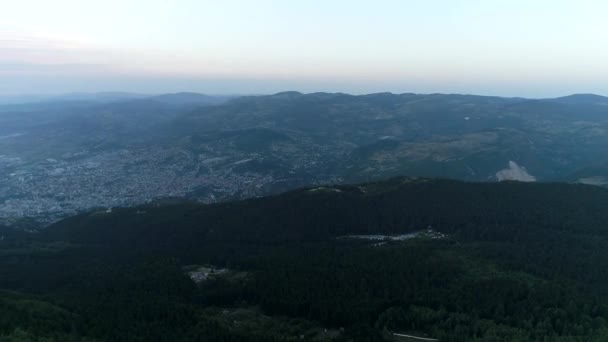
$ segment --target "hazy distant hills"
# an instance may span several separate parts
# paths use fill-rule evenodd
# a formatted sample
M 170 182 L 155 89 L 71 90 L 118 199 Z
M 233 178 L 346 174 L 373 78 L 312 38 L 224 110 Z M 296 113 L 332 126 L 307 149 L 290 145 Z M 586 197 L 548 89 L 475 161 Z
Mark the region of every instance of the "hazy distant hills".
M 143 138 L 142 134 L 148 132 L 150 128 L 163 123 L 167 123 L 179 116 L 199 107 L 220 104 L 227 101 L 229 97 L 216 97 L 193 93 L 180 93 L 146 97 L 137 94 L 121 93 L 95 93 L 93 94 L 72 94 L 56 97 L 48 101 L 0 106 L 0 133 L 10 134 L 16 132 L 22 134 L 35 135 L 39 139 L 45 138 L 50 144 L 64 144 L 69 147 L 64 139 L 71 140 L 80 138 L 85 139 L 81 143 L 95 143 L 130 144 Z M 34 149 L 28 150 L 20 149 L 19 153 L 37 152 Z M 54 151 L 48 151 L 51 155 Z
M 101 104 L 106 103 L 121 102 L 140 99 L 152 100 L 165 103 L 178 104 L 199 104 L 203 105 L 210 104 L 219 104 L 230 98 L 234 98 L 236 96 L 213 96 L 191 92 L 185 92 L 155 95 L 151 95 L 125 92 L 101 92 L 89 93 L 84 92 L 80 93 L 72 93 L 57 95 L 28 95 L 0 96 L 0 105 L 13 105 L 39 103 L 47 104 L 51 102 L 56 102 L 60 103 L 67 102 L 85 102 Z
M 71 93 L 56 95 L 26 95 L 0 96 L 0 105 L 13 104 L 24 104 L 46 102 L 64 102 L 68 101 L 89 102 L 103 103 L 121 101 L 148 97 L 149 95 L 135 93 L 121 92 L 99 92 L 93 93 L 79 92 Z
M 552 101 L 560 103 L 571 104 L 579 104 L 588 105 L 590 104 L 608 105 L 608 97 L 592 94 L 576 94 L 568 96 L 553 99 Z
M 179 93 L 165 94 L 147 98 L 147 100 L 151 100 L 173 105 L 198 105 L 202 106 L 209 105 L 216 105 L 221 104 L 234 97 L 235 96 L 211 96 L 203 94 L 190 92 L 183 92 Z
M 190 196 L 210 202 L 234 198 L 254 197 L 312 184 L 364 181 L 400 175 L 452 178 L 473 181 L 519 180 L 524 181 L 567 181 L 601 185 L 608 176 L 605 166 L 608 143 L 608 107 L 606 97 L 584 94 L 552 99 L 530 99 L 442 94 L 400 94 L 382 93 L 356 96 L 339 93 L 312 93 L 285 92 L 266 96 L 218 97 L 192 93 L 181 93 L 101 102 L 89 99 L 42 102 L 0 106 L 0 170 L 9 177 L 0 178 L 0 218 L 72 213 L 85 208 L 136 204 L 162 197 Z
M 279 141 L 261 138 L 259 142 L 271 144 L 259 147 L 270 154 L 282 148 L 313 148 L 328 153 L 317 161 L 331 163 L 336 176 L 347 179 L 376 178 L 402 174 L 422 176 L 436 176 L 474 180 L 497 180 L 497 173 L 515 164 L 526 168 L 531 175 L 540 180 L 558 180 L 588 163 L 603 157 L 602 151 L 608 142 L 605 134 L 608 122 L 608 108 L 600 101 L 603 97 L 587 95 L 576 95 L 566 98 L 534 100 L 456 95 L 375 94 L 360 96 L 341 94 L 304 94 L 288 92 L 264 97 L 244 97 L 218 107 L 207 108 L 177 119 L 178 134 L 199 137 L 211 135 L 218 131 L 241 131 L 251 135 L 254 128 L 260 136 L 284 137 Z

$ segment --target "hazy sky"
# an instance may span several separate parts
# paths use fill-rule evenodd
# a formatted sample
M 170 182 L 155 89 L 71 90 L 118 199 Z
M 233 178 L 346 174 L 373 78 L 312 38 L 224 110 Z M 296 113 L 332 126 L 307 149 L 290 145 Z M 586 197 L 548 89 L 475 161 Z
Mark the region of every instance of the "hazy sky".
M 215 0 L 0 0 L 0 94 L 49 93 L 80 91 L 131 91 L 151 93 L 181 91 L 197 91 L 209 93 L 266 93 L 287 90 L 363 93 L 385 91 L 470 93 L 538 97 L 584 92 L 608 94 L 608 0 L 368 0 Z

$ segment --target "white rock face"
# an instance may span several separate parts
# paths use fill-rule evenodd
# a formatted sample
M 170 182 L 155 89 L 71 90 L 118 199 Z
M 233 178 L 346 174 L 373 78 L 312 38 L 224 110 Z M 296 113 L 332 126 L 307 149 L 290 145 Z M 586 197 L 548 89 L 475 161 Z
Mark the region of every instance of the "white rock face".
M 504 181 L 508 180 L 526 182 L 535 182 L 536 178 L 528 173 L 525 167 L 519 165 L 513 161 L 509 161 L 509 168 L 501 170 L 496 173 L 496 178 L 500 181 Z

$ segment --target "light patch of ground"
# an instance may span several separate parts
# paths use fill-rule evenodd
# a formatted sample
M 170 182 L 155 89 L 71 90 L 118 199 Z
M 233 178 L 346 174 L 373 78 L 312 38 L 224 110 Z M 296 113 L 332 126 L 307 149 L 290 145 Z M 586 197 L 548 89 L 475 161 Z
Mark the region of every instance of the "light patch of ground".
M 371 156 L 370 160 L 380 164 L 395 163 L 401 160 L 415 161 L 430 160 L 437 162 L 442 162 L 456 159 L 460 157 L 476 153 L 494 150 L 498 137 L 498 133 L 494 132 L 483 132 L 477 133 L 467 134 L 455 139 L 454 138 L 440 137 L 434 141 L 428 142 L 402 142 L 397 149 L 389 151 L 383 150 L 378 151 Z
M 505 181 L 509 180 L 512 181 L 531 182 L 535 182 L 536 178 L 527 172 L 526 167 L 520 166 L 514 161 L 509 161 L 509 168 L 501 170 L 496 173 L 496 178 L 500 181 Z
M 191 280 L 197 284 L 201 284 L 209 280 L 220 278 L 226 279 L 232 281 L 237 281 L 245 279 L 247 276 L 246 272 L 232 270 L 225 268 L 221 268 L 210 265 L 201 266 L 199 265 L 190 265 L 184 267 L 184 272 L 189 276 Z
M 207 280 L 212 277 L 216 277 L 223 274 L 227 273 L 229 270 L 222 268 L 217 269 L 212 267 L 200 267 L 192 271 L 188 272 L 189 277 L 196 283 L 201 283 Z
M 601 186 L 608 186 L 608 180 L 606 177 L 598 176 L 593 176 L 595 177 L 590 177 L 580 178 L 576 181 L 579 183 L 588 185 Z
M 393 337 L 394 336 L 400 340 L 398 341 L 439 341 L 438 339 L 422 337 L 411 335 L 397 333 L 393 333 Z
M 247 158 L 249 159 L 245 159 L 234 162 L 233 165 L 238 165 L 246 163 L 253 160 L 253 158 Z
M 380 241 L 373 246 L 380 246 L 389 241 L 403 241 L 418 238 L 443 239 L 447 237 L 445 234 L 435 231 L 431 229 L 405 234 L 393 235 L 383 235 L 379 234 L 369 235 L 350 235 L 338 237 L 340 239 L 348 238 L 351 239 L 363 239 L 365 240 Z
M 334 188 L 322 187 L 317 187 L 319 188 L 310 189 L 309 192 L 335 192 L 339 193 L 343 191 L 342 190 Z
M 24 133 L 13 133 L 15 134 L 0 135 L 0 140 L 7 139 L 8 139 L 25 135 Z

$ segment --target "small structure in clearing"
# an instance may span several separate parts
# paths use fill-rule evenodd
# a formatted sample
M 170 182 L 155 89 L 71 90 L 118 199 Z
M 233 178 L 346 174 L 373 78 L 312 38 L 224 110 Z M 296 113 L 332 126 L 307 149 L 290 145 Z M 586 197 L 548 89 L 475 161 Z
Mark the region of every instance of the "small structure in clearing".
M 412 239 L 416 238 L 439 239 L 443 239 L 447 237 L 447 235 L 436 231 L 430 228 L 420 231 L 410 233 L 395 235 L 383 235 L 379 234 L 367 235 L 349 235 L 338 237 L 340 239 L 348 238 L 355 239 L 361 239 L 377 241 L 385 242 L 390 241 L 403 241 Z M 380 242 L 374 245 L 382 245 Z
M 202 266 L 188 272 L 188 276 L 196 283 L 199 284 L 209 279 L 217 277 L 223 275 L 227 274 L 230 270 L 223 268 L 216 268 L 212 266 Z

